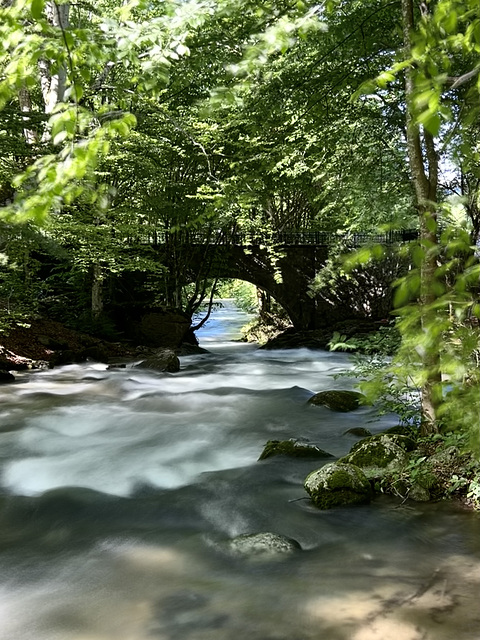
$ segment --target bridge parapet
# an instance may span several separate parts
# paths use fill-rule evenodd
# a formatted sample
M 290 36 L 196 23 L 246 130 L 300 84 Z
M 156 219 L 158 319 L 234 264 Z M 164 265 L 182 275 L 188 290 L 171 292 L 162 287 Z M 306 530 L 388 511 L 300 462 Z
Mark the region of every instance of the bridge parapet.
M 176 241 L 185 245 L 225 245 L 246 247 L 251 246 L 261 247 L 272 246 L 282 247 L 293 246 L 309 246 L 328 247 L 340 241 L 347 247 L 355 248 L 369 244 L 389 245 L 408 242 L 418 237 L 418 231 L 413 229 L 395 230 L 382 233 L 359 232 L 344 234 L 333 232 L 310 230 L 297 231 L 293 230 L 280 231 L 269 234 L 254 234 L 242 232 L 234 233 L 220 233 L 216 234 L 200 231 L 187 230 L 176 235 L 166 231 L 147 228 L 135 234 L 135 238 L 128 238 L 126 242 L 134 240 L 143 244 L 161 245 Z

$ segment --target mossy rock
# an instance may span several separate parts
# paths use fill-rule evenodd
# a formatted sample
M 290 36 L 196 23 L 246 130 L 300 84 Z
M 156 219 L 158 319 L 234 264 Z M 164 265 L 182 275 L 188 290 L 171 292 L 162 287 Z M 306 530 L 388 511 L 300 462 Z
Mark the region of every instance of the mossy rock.
M 282 455 L 291 457 L 306 458 L 328 458 L 334 456 L 313 444 L 293 439 L 283 441 L 275 440 L 268 440 L 263 451 L 258 460 L 262 460 L 274 456 Z
M 408 460 L 408 455 L 406 451 L 406 446 L 400 446 L 403 444 L 401 440 L 405 436 L 379 434 L 375 436 L 368 437 L 357 443 L 352 447 L 348 455 L 342 458 L 341 462 L 355 465 L 361 468 L 369 478 L 377 478 L 383 476 L 387 472 L 403 468 L 406 464 Z
M 417 436 L 415 429 L 402 425 L 396 425 L 389 428 L 382 432 L 385 434 L 389 434 L 402 435 L 407 437 L 413 440 L 415 440 Z
M 445 448 L 440 448 L 435 454 L 430 457 L 430 463 L 435 466 L 450 465 L 456 461 L 460 457 L 461 453 L 459 449 L 453 445 Z
M 329 390 L 320 392 L 311 397 L 308 402 L 316 406 L 324 406 L 334 411 L 343 412 L 349 412 L 359 408 L 359 406 L 367 402 L 366 396 L 358 392 L 345 390 Z
M 316 506 L 321 509 L 328 509 L 337 506 L 367 503 L 371 500 L 372 492 L 369 480 L 360 468 L 354 465 L 340 462 L 332 462 L 319 469 L 314 471 L 307 476 L 304 485 L 305 489 Z
M 416 502 L 426 502 L 430 501 L 431 497 L 429 489 L 424 487 L 420 482 L 418 483 L 413 483 L 409 489 L 407 494 L 408 498 Z

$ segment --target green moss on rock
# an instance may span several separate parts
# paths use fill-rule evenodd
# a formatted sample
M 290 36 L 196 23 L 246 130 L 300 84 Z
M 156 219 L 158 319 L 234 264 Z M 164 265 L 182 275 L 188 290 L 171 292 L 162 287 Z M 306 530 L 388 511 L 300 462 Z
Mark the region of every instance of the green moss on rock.
M 417 434 L 414 428 L 413 428 L 402 425 L 396 425 L 387 429 L 383 432 L 384 434 L 393 435 L 393 434 L 405 436 L 415 442 Z
M 357 409 L 361 404 L 365 404 L 367 401 L 366 397 L 362 394 L 358 392 L 345 390 L 330 390 L 320 392 L 311 397 L 308 402 L 316 406 L 324 406 L 334 411 L 343 412 L 349 412 Z
M 371 500 L 372 493 L 370 484 L 362 470 L 354 465 L 338 462 L 332 462 L 319 469 L 314 471 L 308 475 L 304 483 L 305 489 L 316 506 L 321 509 L 327 509 L 335 506 L 365 503 Z
M 332 457 L 332 455 L 313 444 L 296 440 L 295 438 L 283 441 L 275 440 L 268 440 L 263 451 L 259 458 L 260 461 L 273 456 L 283 455 L 291 457 L 312 458 L 327 458 Z
M 385 474 L 385 472 L 403 468 L 409 459 L 405 448 L 400 444 L 408 445 L 402 439 L 406 436 L 390 435 L 381 434 L 369 437 L 355 444 L 351 449 L 349 454 L 340 460 L 343 462 L 355 465 L 363 469 L 366 475 L 371 478 L 378 478 Z

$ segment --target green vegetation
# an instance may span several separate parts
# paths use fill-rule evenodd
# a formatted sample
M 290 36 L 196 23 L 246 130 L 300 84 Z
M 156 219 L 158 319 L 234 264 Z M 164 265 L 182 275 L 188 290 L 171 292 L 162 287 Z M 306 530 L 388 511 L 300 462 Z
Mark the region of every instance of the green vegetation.
M 258 304 L 257 289 L 253 284 L 238 280 L 226 280 L 221 282 L 217 285 L 216 292 L 217 296 L 221 298 L 233 298 L 237 307 L 249 313 L 253 313 L 257 310 Z
M 413 499 L 428 500 L 456 499 L 475 509 L 480 509 L 480 464 L 477 457 L 473 454 L 467 437 L 461 433 L 448 432 L 444 435 L 438 434 L 418 439 L 406 465 L 384 475 L 381 480 L 377 482 L 376 489 L 406 499 L 411 496 Z
M 458 431 L 475 447 L 479 442 L 479 323 L 480 145 L 479 141 L 480 23 L 477 0 L 432 0 L 417 6 L 413 1 L 329 0 L 322 5 L 306 2 L 185 2 L 101 1 L 94 6 L 46 0 L 11 1 L 0 4 L 0 269 L 0 330 L 42 313 L 77 326 L 115 335 L 115 319 L 133 307 L 173 309 L 191 316 L 219 285 L 209 272 L 211 257 L 206 249 L 200 271 L 193 269 L 188 241 L 215 244 L 261 235 L 274 262 L 282 255 L 275 234 L 290 230 L 331 231 L 339 237 L 323 270 L 312 277 L 311 295 L 320 302 L 340 303 L 343 296 L 353 300 L 360 285 L 371 293 L 364 311 L 382 307 L 388 320 L 392 290 L 380 289 L 380 279 L 366 277 L 387 264 L 395 286 L 396 326 L 364 340 L 344 339 L 341 332 L 332 339 L 331 348 L 362 349 L 366 354 L 391 352 L 401 340 L 392 361 L 362 363 L 365 392 L 399 413 L 404 423 L 417 425 L 424 437 Z M 367 245 L 345 261 L 351 234 L 415 227 L 420 235 L 402 254 Z M 236 286 L 235 296 L 249 309 L 254 302 L 247 285 Z M 272 312 L 265 298 L 264 316 Z

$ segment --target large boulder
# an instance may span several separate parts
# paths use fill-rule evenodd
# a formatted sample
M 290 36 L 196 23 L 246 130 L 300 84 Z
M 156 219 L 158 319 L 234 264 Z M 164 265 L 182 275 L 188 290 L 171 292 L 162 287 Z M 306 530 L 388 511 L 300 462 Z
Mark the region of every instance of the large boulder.
M 101 344 L 96 344 L 88 347 L 83 351 L 83 355 L 85 358 L 93 360 L 98 362 L 107 363 L 110 357 L 110 354 L 108 349 L 105 345 Z
M 139 323 L 136 327 L 136 339 L 143 344 L 152 347 L 165 347 L 176 348 L 184 342 L 189 335 L 191 322 L 190 318 L 179 312 L 171 311 L 154 310 L 142 316 Z
M 366 438 L 355 444 L 351 449 L 348 455 L 342 458 L 341 462 L 355 465 L 361 468 L 368 478 L 382 478 L 386 473 L 402 469 L 406 464 L 408 460 L 408 455 L 407 451 L 411 449 L 411 441 L 408 437 L 394 434 L 390 435 L 386 434 L 381 434 Z
M 329 340 L 331 339 L 331 330 L 302 331 L 298 331 L 291 326 L 283 332 L 268 340 L 266 344 L 262 345 L 260 349 L 291 349 L 306 348 L 322 350 L 327 349 Z
M 3 370 L 0 369 L 0 384 L 15 382 L 15 378 L 14 375 L 7 371 Z
M 180 371 L 180 362 L 178 357 L 173 349 L 160 349 L 138 364 L 137 363 L 136 368 L 145 369 L 149 369 L 157 371 L 174 373 Z
M 282 555 L 290 554 L 301 549 L 300 544 L 294 539 L 281 535 L 267 532 L 252 534 L 243 534 L 229 541 L 226 546 L 226 550 L 233 555 L 237 556 L 256 557 L 266 558 Z
M 366 403 L 367 399 L 364 395 L 358 392 L 346 390 L 326 390 L 318 393 L 311 397 L 308 402 L 316 406 L 324 406 L 334 411 L 343 412 L 347 412 L 355 410 L 362 404 Z
M 274 456 L 282 455 L 291 457 L 302 458 L 327 458 L 332 457 L 332 455 L 313 444 L 292 438 L 284 441 L 274 440 L 268 440 L 262 453 L 258 459 L 261 460 Z
M 336 506 L 367 503 L 371 500 L 372 494 L 370 482 L 360 468 L 354 465 L 340 462 L 328 463 L 323 467 L 310 473 L 307 477 L 304 484 L 305 489 L 316 506 L 321 509 L 327 509 Z

